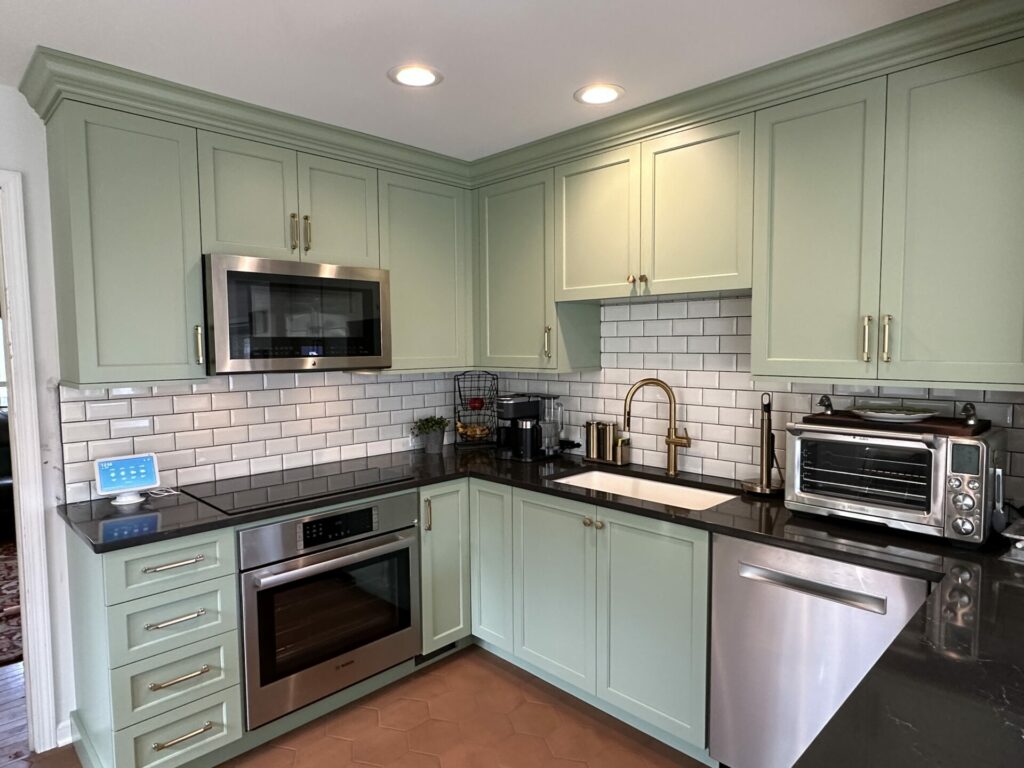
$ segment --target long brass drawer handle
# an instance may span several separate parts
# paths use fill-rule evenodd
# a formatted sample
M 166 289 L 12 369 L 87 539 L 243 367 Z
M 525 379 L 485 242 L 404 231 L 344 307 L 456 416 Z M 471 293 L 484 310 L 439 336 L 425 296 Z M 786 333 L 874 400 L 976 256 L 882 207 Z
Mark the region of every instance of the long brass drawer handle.
M 203 664 L 199 669 L 162 683 L 149 683 L 147 687 L 151 691 L 159 691 L 199 677 L 211 671 L 211 668 L 208 664 Z
M 154 742 L 151 748 L 155 751 L 161 751 L 177 745 L 183 742 L 196 737 L 213 729 L 213 723 L 207 720 L 201 727 L 183 735 L 165 742 Z
M 429 499 L 425 499 L 426 514 L 425 529 L 427 531 L 432 531 L 432 500 L 428 498 Z
M 289 217 L 290 221 L 290 236 L 291 240 L 290 245 L 291 250 L 294 251 L 297 249 L 299 236 L 298 215 L 297 213 L 291 213 Z
M 158 573 L 183 567 L 199 563 L 205 560 L 204 554 L 197 554 L 195 557 L 188 559 L 158 566 L 145 567 L 141 569 L 143 574 L 149 574 Z
M 144 624 L 144 630 L 149 631 L 162 629 L 205 616 L 207 612 L 205 608 L 201 608 L 192 613 L 162 622 L 155 624 Z
M 304 251 L 307 252 L 312 248 L 312 231 L 311 218 L 308 214 L 303 216 L 304 234 Z
M 882 355 L 882 362 L 889 363 L 892 361 L 890 344 L 890 331 L 893 318 L 891 314 L 882 315 L 883 332 Z
M 205 347 L 203 337 L 203 326 L 198 324 L 194 326 L 194 336 L 196 363 L 199 365 L 205 365 Z
M 552 329 L 551 326 L 544 326 L 544 354 L 545 358 L 550 359 L 552 356 L 550 345 L 550 337 Z
M 873 319 L 872 315 L 863 315 L 863 322 L 862 355 L 862 361 L 866 363 L 871 361 L 870 346 L 870 326 Z

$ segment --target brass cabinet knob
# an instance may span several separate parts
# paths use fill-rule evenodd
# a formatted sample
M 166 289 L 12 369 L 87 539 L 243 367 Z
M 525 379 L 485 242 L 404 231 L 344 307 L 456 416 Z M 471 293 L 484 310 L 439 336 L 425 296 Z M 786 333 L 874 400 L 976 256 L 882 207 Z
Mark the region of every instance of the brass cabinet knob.
M 586 527 L 591 527 L 594 523 L 592 519 L 588 517 L 584 517 L 582 521 L 583 525 Z
M 642 283 L 647 283 L 648 279 L 647 275 L 643 274 L 639 275 L 639 282 Z
M 626 282 L 631 285 L 635 283 L 636 279 L 634 275 L 630 274 L 627 277 Z
M 598 520 L 594 523 L 594 527 L 599 530 L 604 529 L 605 525 L 604 521 Z

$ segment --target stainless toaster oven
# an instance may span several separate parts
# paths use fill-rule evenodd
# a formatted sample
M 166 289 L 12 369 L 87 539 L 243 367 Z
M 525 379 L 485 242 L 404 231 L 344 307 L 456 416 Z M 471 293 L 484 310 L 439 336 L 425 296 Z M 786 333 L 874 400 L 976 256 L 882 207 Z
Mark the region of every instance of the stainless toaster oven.
M 981 544 L 992 530 L 1000 531 L 1006 524 L 1003 496 L 1006 436 L 1003 430 L 991 429 L 973 437 L 958 437 L 870 428 L 857 428 L 789 423 L 786 438 L 787 459 L 786 506 L 794 510 L 855 519 L 972 544 Z

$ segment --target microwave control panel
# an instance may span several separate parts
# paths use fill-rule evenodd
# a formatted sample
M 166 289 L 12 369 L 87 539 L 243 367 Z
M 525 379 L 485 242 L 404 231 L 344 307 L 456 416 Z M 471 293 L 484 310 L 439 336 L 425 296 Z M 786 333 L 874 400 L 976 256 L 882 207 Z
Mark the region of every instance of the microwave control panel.
M 326 515 L 302 522 L 297 527 L 297 547 L 299 551 L 317 547 L 374 532 L 378 527 L 377 508 L 369 507 L 363 509 L 353 510 Z

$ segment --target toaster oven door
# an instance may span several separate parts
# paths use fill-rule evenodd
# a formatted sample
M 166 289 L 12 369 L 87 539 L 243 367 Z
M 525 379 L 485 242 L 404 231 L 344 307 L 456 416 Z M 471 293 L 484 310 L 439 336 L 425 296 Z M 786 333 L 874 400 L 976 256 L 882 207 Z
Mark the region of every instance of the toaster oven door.
M 919 532 L 942 536 L 944 497 L 941 483 L 945 473 L 946 454 L 931 436 L 910 436 L 897 433 L 872 433 L 864 434 L 817 430 L 806 426 L 790 425 L 787 431 L 787 505 L 798 510 L 840 515 Z

